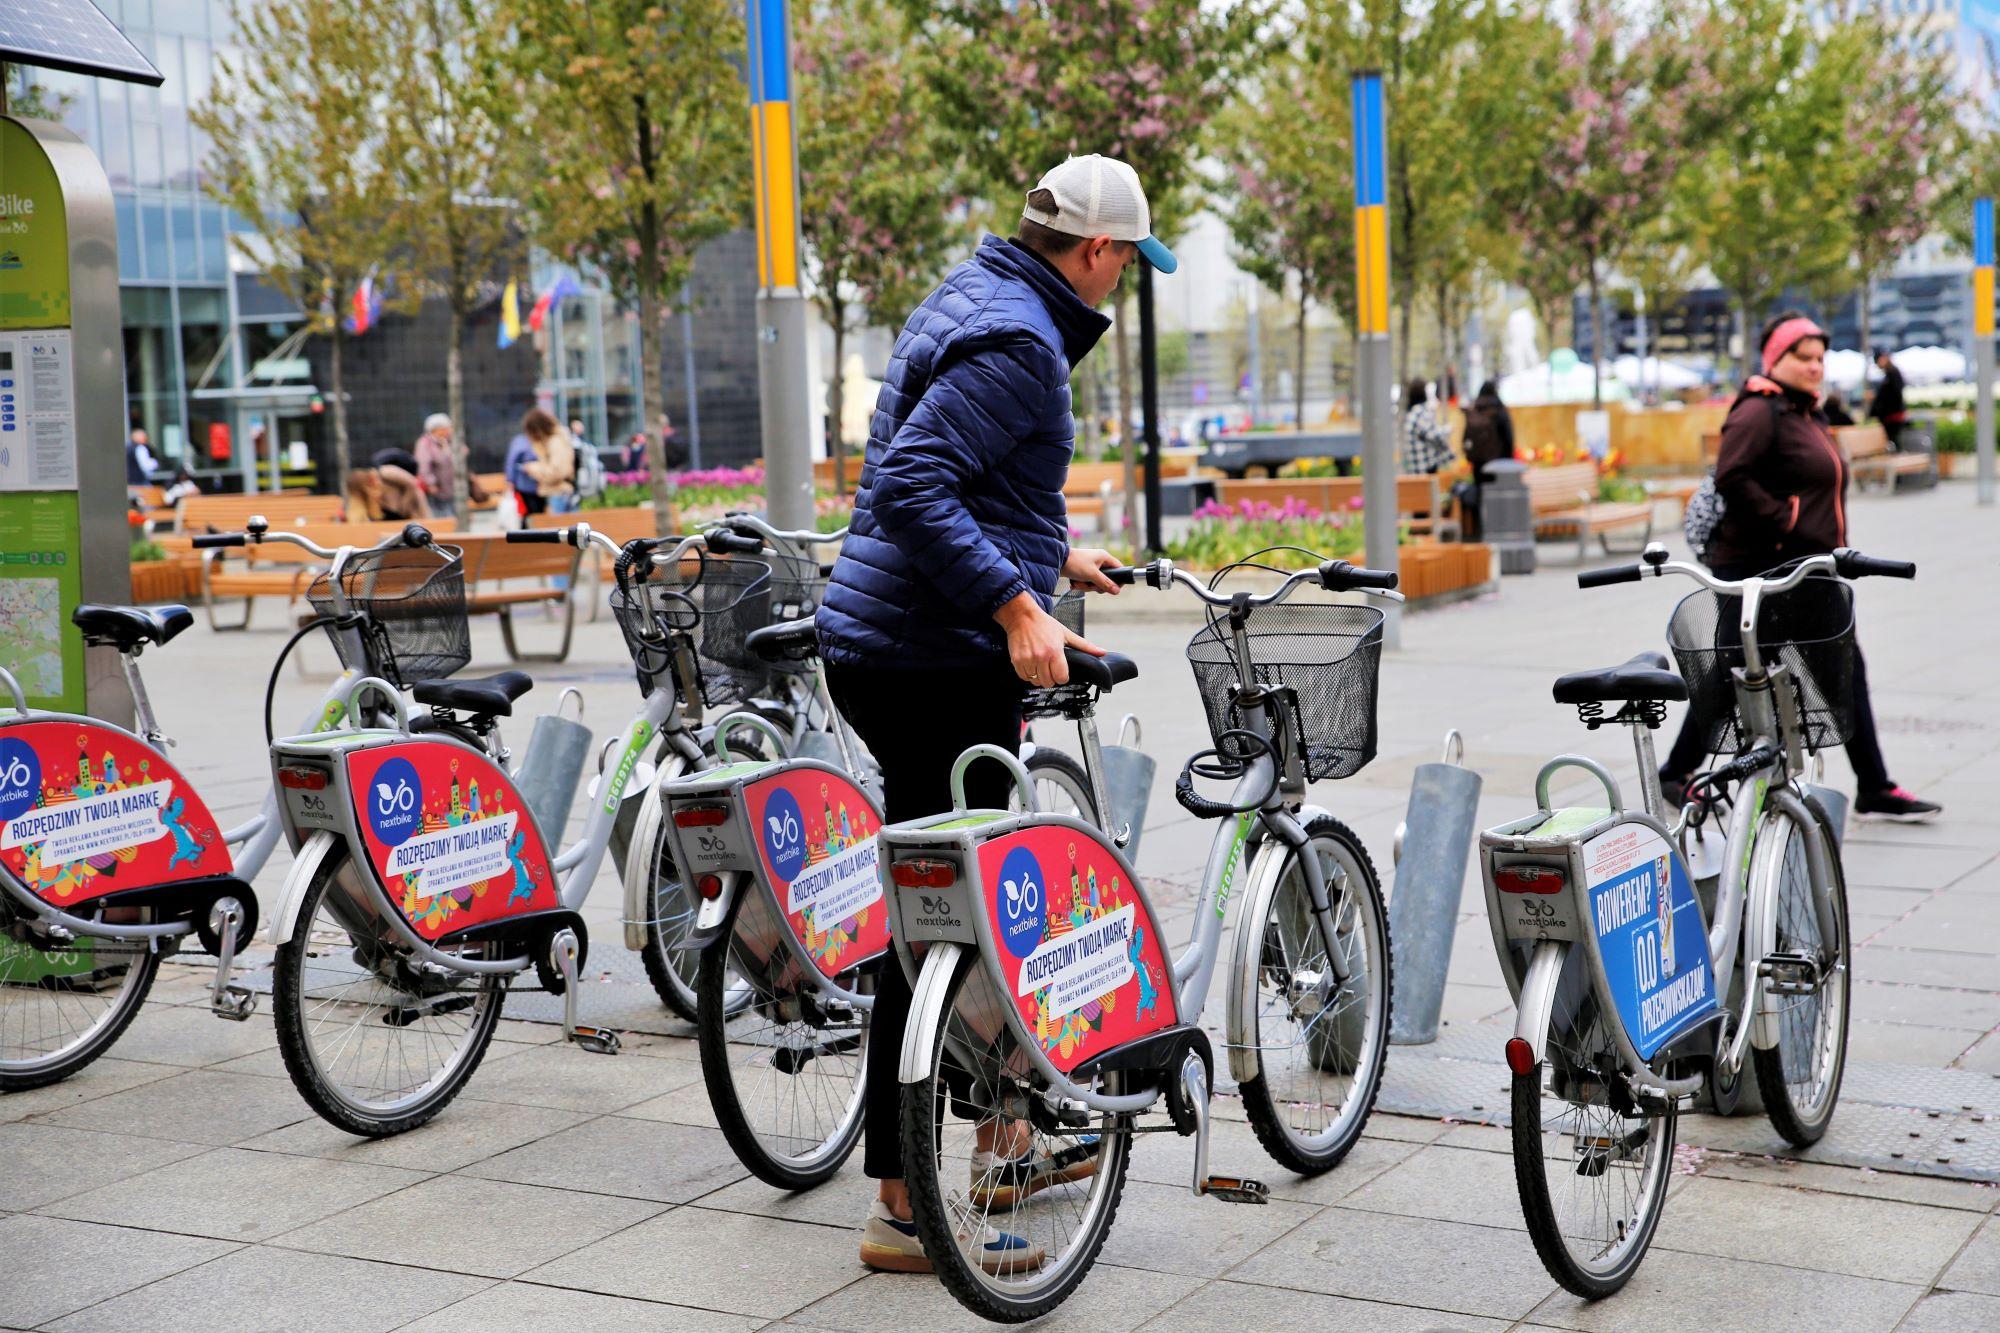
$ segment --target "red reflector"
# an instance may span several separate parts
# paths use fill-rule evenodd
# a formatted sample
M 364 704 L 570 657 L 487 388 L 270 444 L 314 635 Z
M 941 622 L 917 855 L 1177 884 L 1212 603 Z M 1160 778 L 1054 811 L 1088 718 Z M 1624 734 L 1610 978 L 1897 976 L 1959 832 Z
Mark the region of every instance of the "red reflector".
M 723 823 L 728 819 L 729 808 L 725 803 L 677 805 L 674 809 L 673 818 L 676 826 L 682 828 L 712 827 Z
M 956 877 L 956 867 L 950 862 L 921 858 L 892 862 L 891 880 L 898 888 L 945 888 L 954 885 Z
M 328 774 L 325 770 L 308 767 L 281 767 L 278 771 L 278 778 L 281 786 L 288 789 L 322 791 L 328 784 Z
M 1506 1062 L 1513 1073 L 1520 1076 L 1526 1076 L 1534 1070 L 1536 1063 L 1532 1045 L 1524 1039 L 1515 1036 L 1506 1043 L 1505 1052 Z
M 1494 873 L 1495 888 L 1505 893 L 1552 894 L 1562 891 L 1566 883 L 1566 873 L 1559 868 L 1543 865 L 1520 864 L 1496 869 Z
M 719 876 L 713 873 L 702 874 L 698 879 L 696 886 L 699 895 L 704 899 L 712 900 L 718 897 L 722 891 L 722 882 Z

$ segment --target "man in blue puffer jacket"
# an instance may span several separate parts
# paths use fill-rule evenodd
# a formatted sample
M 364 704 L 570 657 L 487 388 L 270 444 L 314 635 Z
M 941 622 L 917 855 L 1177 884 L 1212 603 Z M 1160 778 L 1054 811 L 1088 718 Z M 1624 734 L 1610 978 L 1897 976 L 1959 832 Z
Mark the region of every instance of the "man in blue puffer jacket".
M 1107 550 L 1071 547 L 1063 489 L 1075 444 L 1069 385 L 1073 369 L 1110 326 L 1095 308 L 1113 293 L 1125 268 L 1142 257 L 1169 273 L 1176 260 L 1150 233 L 1150 211 L 1136 173 L 1124 162 L 1092 154 L 1055 167 L 1030 194 L 1015 238 L 988 237 L 910 316 L 895 345 L 874 414 L 851 526 L 815 622 L 833 701 L 882 765 L 886 820 L 900 823 L 949 809 L 948 771 L 961 752 L 979 742 L 1018 748 L 1024 688 L 1066 683 L 1065 646 L 1100 651 L 1064 629 L 1047 611 L 1059 583 L 1116 594 L 1101 570 L 1118 562 Z M 865 1264 L 901 1271 L 930 1271 L 903 1183 L 897 1064 L 910 997 L 908 982 L 893 961 L 880 974 L 869 1039 L 865 1172 L 881 1183 L 861 1241 Z M 973 1193 L 1013 1199 L 1093 1170 L 1094 1158 L 1036 1143 L 1026 1125 L 986 1120 L 973 1160 Z M 983 1226 L 957 1240 L 969 1258 L 996 1273 L 1033 1269 L 1044 1257 L 1033 1243 Z M 1005 807 L 1009 779 L 996 764 L 967 771 L 967 798 L 974 806 Z

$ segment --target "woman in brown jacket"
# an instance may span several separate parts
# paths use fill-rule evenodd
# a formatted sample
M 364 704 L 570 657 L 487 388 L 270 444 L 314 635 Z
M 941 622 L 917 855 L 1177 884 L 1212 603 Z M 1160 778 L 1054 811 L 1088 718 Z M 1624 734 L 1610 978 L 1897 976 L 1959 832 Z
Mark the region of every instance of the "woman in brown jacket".
M 1847 545 L 1846 503 L 1850 469 L 1822 411 L 1826 333 L 1807 318 L 1790 311 L 1767 324 L 1760 338 L 1762 374 L 1752 376 L 1732 404 L 1722 430 L 1715 480 L 1725 508 L 1703 559 L 1717 578 L 1731 581 L 1751 577 L 1803 557 L 1828 553 Z M 1855 727 L 1846 749 L 1857 779 L 1856 815 L 1914 823 L 1935 816 L 1941 807 L 1914 797 L 1890 780 L 1876 734 L 1863 658 L 1857 647 L 1853 672 Z M 1702 757 L 1703 730 L 1685 723 L 1661 771 L 1670 801 L 1677 801 Z

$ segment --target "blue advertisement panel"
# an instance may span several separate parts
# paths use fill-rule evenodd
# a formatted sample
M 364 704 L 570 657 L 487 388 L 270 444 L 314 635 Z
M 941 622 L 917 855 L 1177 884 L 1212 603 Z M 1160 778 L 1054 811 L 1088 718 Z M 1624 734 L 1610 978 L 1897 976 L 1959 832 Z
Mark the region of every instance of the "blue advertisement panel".
M 1583 849 L 1592 928 L 1620 1021 L 1638 1054 L 1645 1060 L 1713 1015 L 1718 1010 L 1702 914 L 1682 859 L 1658 831 L 1637 821 L 1620 824 L 1586 843 Z

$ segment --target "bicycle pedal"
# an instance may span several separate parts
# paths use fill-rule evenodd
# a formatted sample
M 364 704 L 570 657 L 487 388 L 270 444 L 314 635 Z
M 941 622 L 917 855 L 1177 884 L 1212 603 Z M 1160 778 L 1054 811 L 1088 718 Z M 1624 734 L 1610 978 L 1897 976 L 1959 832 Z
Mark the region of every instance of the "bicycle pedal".
M 211 1011 L 214 1016 L 236 1022 L 246 1021 L 254 1014 L 257 1003 L 257 995 L 244 986 L 230 984 L 222 994 L 212 998 Z
M 617 1032 L 608 1029 L 578 1024 L 568 1035 L 569 1039 L 587 1052 L 608 1055 L 617 1054 L 621 1048 L 621 1042 Z
M 1819 961 L 1815 956 L 1798 953 L 1774 953 L 1764 957 L 1759 964 L 1759 975 L 1765 979 L 1767 992 L 1778 995 L 1814 994 L 1820 987 L 1822 979 Z
M 1261 1205 L 1268 1204 L 1270 1196 L 1269 1186 L 1253 1179 L 1221 1176 L 1210 1176 L 1203 1182 L 1202 1193 L 1225 1202 Z

